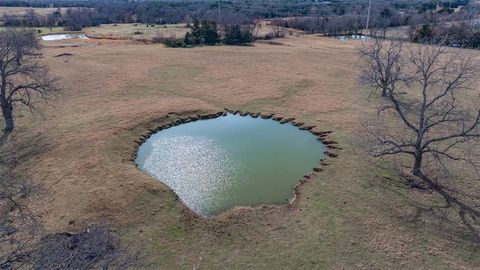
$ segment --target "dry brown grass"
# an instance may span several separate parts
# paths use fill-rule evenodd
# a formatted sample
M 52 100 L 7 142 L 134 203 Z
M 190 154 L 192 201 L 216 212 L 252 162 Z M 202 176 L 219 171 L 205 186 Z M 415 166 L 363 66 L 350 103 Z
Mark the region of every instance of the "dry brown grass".
M 32 9 L 32 8 L 24 7 L 0 7 L 0 16 L 3 16 L 4 14 L 21 15 L 25 14 L 26 10 L 28 9 Z M 38 15 L 43 16 L 49 15 L 57 10 L 57 8 L 33 8 L 35 11 Z M 62 8 L 61 11 L 62 13 L 66 12 L 66 8 Z
M 452 239 L 441 233 L 442 222 L 428 215 L 412 223 L 417 207 L 408 198 L 417 196 L 403 186 L 384 181 L 396 175 L 389 169 L 379 169 L 364 156 L 355 152 L 354 140 L 360 121 L 375 111 L 374 101 L 367 101 L 367 94 L 356 85 L 357 71 L 356 41 L 343 42 L 333 39 L 304 36 L 281 40 L 286 46 L 258 44 L 252 47 L 233 47 L 221 46 L 181 49 L 119 41 L 90 40 L 47 43 L 44 60 L 59 77 L 65 93 L 43 110 L 43 117 L 23 113 L 18 119 L 14 140 L 31 147 L 23 151 L 24 171 L 47 190 L 48 198 L 35 204 L 35 208 L 46 223 L 49 230 L 69 229 L 83 222 L 104 219 L 112 221 L 127 239 L 138 241 L 146 246 L 146 268 L 159 269 L 429 269 L 475 268 L 480 264 L 479 252 L 468 239 L 468 234 Z M 231 211 L 220 216 L 204 220 L 195 218 L 177 201 L 168 187 L 139 171 L 129 159 L 135 148 L 135 140 L 150 128 L 161 124 L 159 118 L 170 112 L 181 114 L 218 111 L 224 107 L 293 116 L 322 130 L 334 130 L 332 136 L 344 149 L 324 170 L 303 186 L 298 206 L 290 209 L 267 208 Z M 438 200 L 438 195 L 423 198 L 426 204 Z M 70 57 L 53 57 L 62 53 L 73 53 Z
M 93 38 L 116 39 L 126 39 L 140 41 L 152 41 L 153 37 L 172 38 L 183 39 L 189 30 L 186 24 L 169 24 L 149 26 L 145 24 L 133 23 L 127 23 L 123 24 L 103 24 L 97 27 L 84 28 L 84 31 L 88 36 Z M 256 37 L 262 38 L 269 34 L 271 35 L 273 32 L 272 26 L 259 22 L 254 33 Z M 285 35 L 299 35 L 303 33 L 297 30 L 285 28 L 284 31 Z
M 147 27 L 146 24 L 134 24 L 103 24 L 97 27 L 93 27 L 84 29 L 84 31 L 88 36 L 98 38 L 111 38 L 122 39 L 145 40 L 152 40 L 155 36 L 160 36 L 164 38 L 183 38 L 188 30 L 185 24 L 175 24 L 159 25 L 151 26 Z

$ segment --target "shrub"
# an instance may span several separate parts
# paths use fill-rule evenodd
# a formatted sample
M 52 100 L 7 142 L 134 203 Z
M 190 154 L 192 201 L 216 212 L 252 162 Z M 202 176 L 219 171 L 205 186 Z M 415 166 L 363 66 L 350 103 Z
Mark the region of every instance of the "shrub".
M 240 26 L 235 24 L 236 25 L 228 26 L 225 29 L 225 38 L 224 40 L 225 44 L 230 45 L 244 45 L 253 42 L 253 35 L 249 32 L 251 31 L 242 30 Z
M 413 37 L 413 41 L 416 42 L 427 42 L 431 40 L 432 36 L 432 29 L 429 24 L 425 24 L 421 26 L 421 28 L 416 31 Z
M 195 41 L 192 33 L 191 32 L 187 32 L 185 35 L 184 42 L 184 44 L 191 45 L 191 44 L 195 44 Z
M 215 45 L 219 40 L 219 36 L 217 32 L 217 26 L 215 22 L 207 23 L 205 20 L 203 24 L 202 22 L 202 29 L 204 37 L 204 43 L 207 45 Z
M 190 31 L 186 33 L 184 40 L 185 45 L 200 45 L 204 44 L 209 45 L 213 45 L 219 42 L 219 37 L 217 29 L 217 26 L 215 22 L 209 22 L 205 20 L 201 22 L 197 20 L 194 20 L 194 24 L 190 26 Z
M 480 32 L 476 32 L 472 34 L 469 40 L 468 45 L 469 48 L 476 48 L 476 49 L 480 48 Z
M 166 38 L 163 42 L 163 43 L 166 47 L 170 47 L 175 48 L 184 47 L 185 45 L 182 39 L 170 38 Z

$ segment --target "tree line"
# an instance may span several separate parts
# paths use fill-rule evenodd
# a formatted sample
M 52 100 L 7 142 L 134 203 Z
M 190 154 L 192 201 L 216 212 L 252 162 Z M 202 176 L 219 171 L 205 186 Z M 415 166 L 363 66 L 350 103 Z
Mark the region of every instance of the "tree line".
M 355 2 L 341 0 L 325 2 L 300 0 L 288 1 L 269 0 L 260 2 L 248 0 L 234 1 L 135 1 L 124 0 L 110 1 L 91 0 L 77 1 L 63 0 L 49 1 L 45 0 L 27 1 L 7 1 L 0 3 L 6 6 L 55 7 L 71 7 L 67 13 L 61 15 L 58 11 L 46 18 L 39 18 L 30 11 L 25 16 L 11 15 L 6 15 L 3 20 L 7 25 L 24 26 L 65 26 L 74 29 L 106 23 L 133 23 L 160 24 L 186 22 L 191 22 L 194 18 L 216 22 L 218 25 L 249 24 L 257 19 L 292 18 L 287 20 L 276 20 L 277 23 L 285 24 L 291 27 L 311 32 L 322 32 L 331 34 L 348 33 L 354 33 L 365 27 L 365 20 L 369 6 L 367 1 L 359 0 Z M 435 1 L 417 1 L 399 0 L 390 2 L 373 2 L 371 13 L 371 25 L 378 28 L 425 23 L 429 23 L 436 20 L 453 20 L 458 13 L 454 13 L 452 9 L 469 4 L 467 0 Z
M 476 23 L 461 21 L 463 22 L 456 22 L 440 24 L 426 24 L 410 28 L 409 35 L 410 41 L 418 43 L 441 43 L 447 46 L 462 48 L 480 49 L 480 24 Z
M 367 14 L 370 14 L 368 21 L 368 27 L 371 32 L 363 34 L 375 35 L 385 37 L 387 28 L 402 26 L 407 26 L 463 20 L 468 17 L 474 7 L 469 1 L 452 1 L 446 2 L 430 2 L 412 1 L 408 5 L 396 2 L 381 1 L 372 3 L 370 7 L 370 12 L 368 11 L 369 7 L 367 2 L 347 5 L 340 7 L 333 5 L 312 6 L 306 15 L 288 18 L 277 18 L 273 20 L 275 24 L 302 30 L 308 33 L 323 33 L 329 35 L 338 35 L 359 34 L 367 28 Z M 454 12 L 454 8 L 459 9 Z
M 159 35 L 153 38 L 153 43 L 162 43 L 169 47 L 190 47 L 204 45 L 210 46 L 222 43 L 228 45 L 246 45 L 252 43 L 254 40 L 253 30 L 255 29 L 253 25 L 240 25 L 236 24 L 230 25 L 225 25 L 221 31 L 218 27 L 216 23 L 211 21 L 203 20 L 202 21 L 195 19 L 192 23 L 186 24 L 189 30 L 183 39 L 182 38 L 178 39 L 173 37 L 164 38 Z

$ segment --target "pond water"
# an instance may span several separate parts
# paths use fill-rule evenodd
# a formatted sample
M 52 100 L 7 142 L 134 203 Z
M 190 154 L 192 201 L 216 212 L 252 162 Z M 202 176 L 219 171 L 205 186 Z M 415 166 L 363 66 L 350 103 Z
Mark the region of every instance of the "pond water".
M 160 131 L 149 138 L 139 147 L 136 160 L 138 167 L 146 173 L 168 185 L 190 209 L 202 216 L 214 215 L 237 206 L 253 206 L 261 204 L 286 204 L 293 195 L 294 187 L 303 176 L 319 165 L 321 159 L 325 157 L 325 146 L 310 132 L 301 130 L 290 124 L 281 124 L 274 120 L 227 114 L 227 116 L 206 120 L 201 120 L 184 124 Z
M 370 38 L 370 37 L 363 35 L 343 35 L 339 36 L 335 36 L 342 41 L 355 40 L 369 40 Z
M 50 35 L 45 35 L 40 38 L 45 41 L 52 41 L 70 39 L 88 39 L 88 37 L 84 34 L 52 34 Z

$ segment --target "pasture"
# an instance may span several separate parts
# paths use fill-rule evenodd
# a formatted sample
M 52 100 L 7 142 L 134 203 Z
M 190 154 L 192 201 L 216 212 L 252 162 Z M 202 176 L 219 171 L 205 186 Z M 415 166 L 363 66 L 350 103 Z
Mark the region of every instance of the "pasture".
M 369 97 L 370 92 L 358 85 L 359 64 L 357 51 L 360 41 L 343 41 L 333 38 L 288 35 L 279 45 L 259 43 L 246 47 L 224 46 L 199 47 L 186 49 L 166 48 L 162 45 L 137 43 L 126 40 L 105 40 L 99 39 L 44 42 L 43 61 L 58 78 L 63 93 L 42 109 L 42 115 L 22 111 L 17 117 L 17 128 L 12 137 L 20 150 L 22 171 L 45 190 L 46 198 L 34 203 L 33 209 L 42 217 L 48 231 L 73 230 L 86 223 L 106 220 L 114 224 L 125 240 L 145 247 L 143 260 L 150 269 L 469 269 L 480 266 L 478 239 L 456 215 L 459 209 L 444 207 L 440 195 L 411 189 L 402 183 L 391 160 L 373 160 L 360 151 L 356 139 L 361 122 L 376 114 L 376 97 Z M 292 207 L 239 208 L 208 219 L 199 218 L 191 213 L 167 186 L 140 171 L 130 159 L 136 148 L 135 141 L 150 129 L 184 116 L 222 111 L 224 108 L 292 117 L 323 130 L 332 130 L 331 138 L 340 143 L 339 157 L 329 159 L 323 169 L 302 185 L 297 203 Z M 160 30 L 176 36 L 185 32 L 184 26 L 150 27 L 127 25 L 107 25 L 86 30 L 87 34 L 106 36 L 113 32 L 120 37 L 132 37 L 135 29 L 150 37 Z M 470 188 L 479 188 L 479 183 L 471 183 Z

